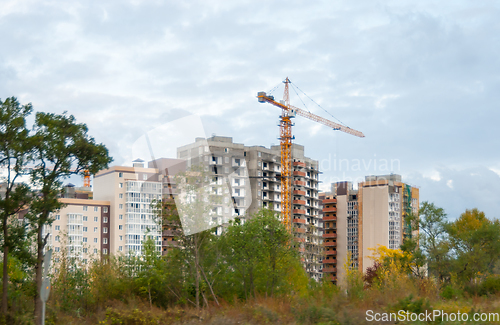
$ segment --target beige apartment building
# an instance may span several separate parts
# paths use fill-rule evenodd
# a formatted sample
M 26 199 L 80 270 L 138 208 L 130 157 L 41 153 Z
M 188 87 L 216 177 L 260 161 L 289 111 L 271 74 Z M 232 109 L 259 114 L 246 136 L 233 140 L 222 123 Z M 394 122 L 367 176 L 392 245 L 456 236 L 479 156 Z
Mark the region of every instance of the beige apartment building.
M 60 201 L 66 205 L 56 213 L 52 214 L 54 221 L 51 226 L 44 226 L 43 235 L 49 234 L 46 249 L 52 248 L 54 253 L 54 259 L 56 263 L 65 255 L 70 258 L 74 258 L 83 263 L 110 253 L 110 201 L 67 198 L 61 198 Z
M 419 198 L 419 188 L 403 183 L 400 175 L 391 174 L 379 176 L 366 176 L 364 182 L 358 183 L 358 189 L 354 189 L 351 182 L 339 182 L 332 184 L 332 191 L 324 194 L 325 198 L 323 202 L 324 208 L 328 210 L 328 217 L 324 211 L 325 235 L 329 233 L 332 238 L 332 244 L 328 247 L 330 259 L 324 258 L 324 272 L 337 281 L 342 281 L 344 274 L 343 266 L 349 255 L 351 260 L 350 267 L 355 268 L 362 272 L 374 264 L 370 257 L 373 253 L 370 249 L 382 245 L 392 249 L 398 249 L 402 243 L 404 239 L 418 234 L 418 230 L 412 228 L 406 217 L 412 214 L 418 216 Z
M 151 203 L 162 200 L 163 176 L 156 168 L 145 168 L 143 161 L 139 159 L 133 162 L 133 167 L 114 166 L 99 172 L 94 176 L 93 196 L 95 200 L 102 200 L 109 201 L 111 206 L 109 225 L 110 230 L 109 249 L 112 254 L 140 255 L 142 251 L 142 242 L 146 239 L 146 235 L 150 236 L 155 240 L 157 251 L 161 250 L 162 244 L 161 217 Z

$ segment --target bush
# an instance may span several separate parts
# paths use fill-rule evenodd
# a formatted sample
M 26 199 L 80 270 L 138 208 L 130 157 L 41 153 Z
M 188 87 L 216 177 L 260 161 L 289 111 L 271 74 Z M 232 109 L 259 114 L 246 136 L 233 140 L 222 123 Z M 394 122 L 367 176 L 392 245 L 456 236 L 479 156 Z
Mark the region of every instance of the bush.
M 489 276 L 480 283 L 478 293 L 481 295 L 495 294 L 500 292 L 500 276 Z
M 134 309 L 131 311 L 121 311 L 110 308 L 108 308 L 106 312 L 106 317 L 104 321 L 100 322 L 100 324 L 105 325 L 152 325 L 159 324 L 159 319 L 155 316 L 148 312 L 144 312 L 138 309 Z
M 414 300 L 413 294 L 411 294 L 407 297 L 402 299 L 395 304 L 391 309 L 392 310 L 404 310 L 413 313 L 419 314 L 431 309 L 429 302 L 426 298 L 421 298 Z

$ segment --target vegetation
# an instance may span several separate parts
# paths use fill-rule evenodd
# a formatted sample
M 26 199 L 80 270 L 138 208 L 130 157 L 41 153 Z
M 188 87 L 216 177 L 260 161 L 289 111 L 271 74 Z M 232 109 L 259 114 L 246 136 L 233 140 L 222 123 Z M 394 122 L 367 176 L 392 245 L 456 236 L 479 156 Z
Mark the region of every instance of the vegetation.
M 175 245 L 163 256 L 157 251 L 152 238 L 145 238 L 141 257 L 112 256 L 85 264 L 62 251 L 56 255 L 60 262 L 53 270 L 51 295 L 47 305 L 47 324 L 365 324 L 367 310 L 390 313 L 402 310 L 417 313 L 435 310 L 451 313 L 459 311 L 471 315 L 476 312 L 500 312 L 500 221 L 486 218 L 484 213 L 476 209 L 466 211 L 454 221 L 448 221 L 445 212 L 431 203 L 423 202 L 418 216 L 409 216 L 413 229 L 419 229 L 420 236 L 406 239 L 400 249 L 392 250 L 383 246 L 373 247 L 374 265 L 362 273 L 349 267 L 352 263 L 349 259 L 344 263 L 345 275 L 337 287 L 328 282 L 318 283 L 307 278 L 291 236 L 285 229 L 274 212 L 264 209 L 244 221 L 238 219 L 230 223 L 221 236 L 215 236 L 210 230 L 192 231 L 198 225 L 194 218 L 210 213 L 211 199 L 204 190 L 211 180 L 200 172 L 185 175 L 177 183 L 189 191 L 193 201 L 183 208 L 185 220 L 181 218 L 173 201 L 158 202 L 158 208 L 163 209 L 163 223 L 175 237 Z M 2 261 L 2 300 L 0 324 L 28 324 L 39 323 L 41 259 L 46 241 L 42 236 L 42 226 L 52 223 L 50 214 L 61 207 L 58 199 L 63 178 L 86 169 L 93 173 L 106 166 L 110 161 L 106 148 L 88 136 L 86 126 L 75 122 L 73 116 L 37 113 L 33 132 L 26 129 L 26 117 L 33 111 L 30 105 L 21 106 L 14 97 L 0 103 L 0 162 L 9 166 L 13 172 L 5 185 L 0 202 Z M 42 189 L 35 195 L 27 186 L 15 185 L 15 177 L 28 162 L 33 164 L 32 180 Z M 29 208 L 29 228 L 14 221 L 21 208 Z M 187 225 L 192 233 L 185 234 L 182 226 Z

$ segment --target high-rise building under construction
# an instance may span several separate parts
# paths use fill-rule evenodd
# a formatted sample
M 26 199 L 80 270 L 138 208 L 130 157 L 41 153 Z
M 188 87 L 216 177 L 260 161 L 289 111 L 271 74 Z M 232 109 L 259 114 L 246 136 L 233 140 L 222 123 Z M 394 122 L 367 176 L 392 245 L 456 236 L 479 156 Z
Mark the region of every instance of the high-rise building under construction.
M 219 207 L 214 207 L 213 221 L 217 224 L 217 233 L 221 232 L 228 221 L 237 217 L 244 220 L 263 207 L 271 209 L 277 212 L 281 212 L 281 173 L 280 146 L 272 146 L 268 148 L 261 146 L 245 146 L 244 144 L 234 143 L 231 137 L 214 136 L 207 139 L 197 137 L 196 142 L 177 148 L 177 158 L 187 160 L 188 170 L 190 166 L 202 165 L 218 180 L 225 179 L 230 188 L 233 205 L 231 209 Z M 318 193 L 319 173 L 318 162 L 304 155 L 304 146 L 292 144 L 292 168 L 293 172 L 292 189 L 292 220 L 294 237 L 301 253 L 303 263 L 309 276 L 318 280 L 321 278 L 322 240 L 322 221 L 319 217 L 319 197 Z
M 370 258 L 374 252 L 370 249 L 382 245 L 390 249 L 398 249 L 402 243 L 404 239 L 418 234 L 418 230 L 413 228 L 408 216 L 413 215 L 418 217 L 419 197 L 419 188 L 403 183 L 400 175 L 392 174 L 380 176 L 366 176 L 364 182 L 358 183 L 358 189 L 354 189 L 352 182 L 339 182 L 331 184 L 331 193 L 322 193 L 325 254 L 323 272 L 332 282 L 342 281 L 344 274 L 344 264 L 349 261 L 349 267 L 364 272 L 374 263 Z

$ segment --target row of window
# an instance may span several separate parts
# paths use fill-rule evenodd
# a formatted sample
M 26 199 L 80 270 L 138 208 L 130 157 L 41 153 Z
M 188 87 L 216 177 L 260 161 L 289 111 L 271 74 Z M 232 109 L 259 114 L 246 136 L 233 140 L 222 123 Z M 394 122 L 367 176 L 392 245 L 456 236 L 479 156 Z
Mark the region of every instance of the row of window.
M 108 213 L 108 207 L 103 207 L 103 211 L 104 213 Z M 84 206 L 82 207 L 83 211 L 88 211 L 88 206 Z M 94 207 L 94 212 L 98 212 L 99 207 Z
M 87 222 L 88 220 L 88 216 L 83 216 L 82 219 L 83 222 Z M 108 217 L 103 217 L 103 223 L 108 223 Z M 59 220 L 61 219 L 60 215 L 56 215 L 55 218 L 55 220 Z M 68 222 L 74 222 L 76 221 L 72 218 L 70 218 L 69 217 Z M 98 222 L 99 217 L 94 217 L 94 222 Z M 58 227 L 57 225 L 56 227 Z M 56 230 L 58 230 L 57 228 Z
M 55 241 L 56 242 L 60 242 L 60 236 L 58 235 L 57 236 L 56 235 L 54 239 Z M 88 238 L 87 237 L 83 237 L 82 240 L 83 243 L 87 243 L 88 242 Z M 103 238 L 103 244 L 107 244 L 108 243 L 108 239 L 107 238 Z M 93 241 L 94 243 L 98 243 L 98 238 L 94 238 Z

